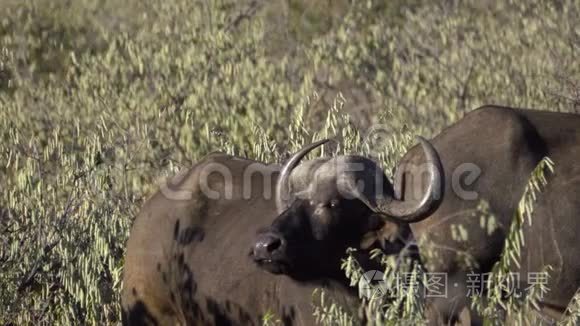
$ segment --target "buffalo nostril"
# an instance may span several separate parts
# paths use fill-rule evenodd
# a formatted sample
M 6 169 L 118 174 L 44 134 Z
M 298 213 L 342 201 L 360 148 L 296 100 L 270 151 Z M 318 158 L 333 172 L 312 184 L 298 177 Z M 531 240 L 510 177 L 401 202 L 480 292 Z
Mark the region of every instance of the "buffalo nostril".
M 273 233 L 266 233 L 260 235 L 254 245 L 252 250 L 254 258 L 260 260 L 260 259 L 269 260 L 285 255 L 286 245 L 285 239 L 281 235 Z
M 278 249 L 282 244 L 282 242 L 280 238 L 271 238 L 269 242 L 267 244 L 267 251 L 271 253 Z

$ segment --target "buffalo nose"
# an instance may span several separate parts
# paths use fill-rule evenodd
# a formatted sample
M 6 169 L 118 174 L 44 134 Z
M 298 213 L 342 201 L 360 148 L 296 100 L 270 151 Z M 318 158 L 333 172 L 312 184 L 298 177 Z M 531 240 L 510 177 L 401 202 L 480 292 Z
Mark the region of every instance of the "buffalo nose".
M 272 252 L 279 248 L 281 246 L 282 242 L 283 241 L 279 238 L 275 237 L 275 238 L 270 239 L 270 241 L 265 244 L 268 252 Z
M 253 251 L 255 259 L 264 259 L 269 260 L 282 258 L 285 252 L 286 242 L 282 235 L 270 232 L 259 235 L 254 245 Z

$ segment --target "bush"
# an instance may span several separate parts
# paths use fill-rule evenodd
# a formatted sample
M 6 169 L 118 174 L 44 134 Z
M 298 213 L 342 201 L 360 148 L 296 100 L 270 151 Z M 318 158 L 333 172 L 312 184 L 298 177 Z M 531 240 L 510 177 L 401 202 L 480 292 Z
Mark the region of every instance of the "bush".
M 2 324 L 99 324 L 120 322 L 119 297 L 125 243 L 131 222 L 145 198 L 157 188 L 157 180 L 187 166 L 210 151 L 219 150 L 267 161 L 280 161 L 299 146 L 321 136 L 336 136 L 344 141 L 338 151 L 378 155 L 385 165 L 392 168 L 417 133 L 430 136 L 484 102 L 567 111 L 578 110 L 577 89 L 571 81 L 580 81 L 580 66 L 574 64 L 578 51 L 580 6 L 575 1 L 511 3 L 488 3 L 484 9 L 477 1 L 435 3 L 408 7 L 391 2 L 342 2 L 332 18 L 295 1 L 148 1 L 36 1 L 2 1 L 0 19 L 0 151 L 4 159 L 0 168 L 1 196 L 0 299 Z M 379 123 L 388 125 L 391 131 L 385 149 L 361 142 L 369 125 Z M 309 24 L 301 25 L 296 20 L 298 13 L 307 12 Z M 291 37 L 286 45 L 278 32 L 287 32 Z

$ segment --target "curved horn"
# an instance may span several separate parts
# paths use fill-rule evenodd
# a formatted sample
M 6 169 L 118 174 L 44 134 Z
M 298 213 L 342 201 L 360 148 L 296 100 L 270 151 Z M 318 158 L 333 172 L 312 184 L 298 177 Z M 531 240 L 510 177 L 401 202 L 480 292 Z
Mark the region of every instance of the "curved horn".
M 403 200 L 399 198 L 389 198 L 377 199 L 377 208 L 369 207 L 376 213 L 387 216 L 406 223 L 411 223 L 420 221 L 426 218 L 428 214 L 435 206 L 439 204 L 442 196 L 442 176 L 443 172 L 442 165 L 440 158 L 432 144 L 420 136 L 417 136 L 418 141 L 421 143 L 426 159 L 428 166 L 428 170 L 430 177 L 428 185 L 425 193 L 419 202 L 414 202 Z M 395 186 L 402 188 L 401 184 Z M 401 180 L 395 180 L 395 182 L 401 182 Z M 397 192 L 403 192 L 399 188 Z M 400 174 L 396 177 L 400 178 Z
M 276 206 L 279 215 L 288 208 L 287 198 L 289 197 L 289 188 L 288 183 L 290 175 L 292 171 L 306 155 L 314 149 L 329 141 L 329 139 L 324 139 L 317 142 L 311 144 L 304 147 L 293 155 L 283 167 L 280 174 L 277 184 L 276 193 Z

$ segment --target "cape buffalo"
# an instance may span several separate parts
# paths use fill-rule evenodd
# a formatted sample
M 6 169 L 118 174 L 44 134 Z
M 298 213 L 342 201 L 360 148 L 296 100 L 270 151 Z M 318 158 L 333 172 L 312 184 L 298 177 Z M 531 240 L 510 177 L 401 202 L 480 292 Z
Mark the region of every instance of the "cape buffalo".
M 576 199 L 580 194 L 580 167 L 574 159 L 580 157 L 580 119 L 577 115 L 485 106 L 470 113 L 429 142 L 421 140 L 421 147 L 412 148 L 402 160 L 392 185 L 373 161 L 360 156 L 343 156 L 300 162 L 305 155 L 324 141 L 307 146 L 292 157 L 284 166 L 279 177 L 275 166 L 221 154 L 210 155 L 176 178 L 148 201 L 135 221 L 128 244 L 124 275 L 123 302 L 125 323 L 178 324 L 255 324 L 270 311 L 287 324 L 313 324 L 310 294 L 314 287 L 322 286 L 344 307 L 356 307 L 356 293 L 349 289 L 339 268 L 339 261 L 347 247 L 368 248 L 377 239 L 387 251 L 398 252 L 409 237 L 418 239 L 422 260 L 428 271 L 447 273 L 449 293 L 446 298 L 431 300 L 438 322 L 448 323 L 456 320 L 466 304 L 466 272 L 487 273 L 501 254 L 512 217 L 532 170 L 543 157 L 548 156 L 556 163 L 555 173 L 550 175 L 548 185 L 537 201 L 532 225 L 524 228 L 525 241 L 520 270 L 524 283 L 530 272 L 538 272 L 547 264 L 554 267 L 547 285 L 550 290 L 542 302 L 543 307 L 559 313 L 564 309 L 580 284 L 580 264 L 574 257 L 578 248 L 573 238 L 580 230 L 580 205 Z M 489 204 L 489 212 L 497 217 L 495 230 L 483 229 L 476 209 L 482 201 Z M 462 240 L 451 236 L 458 227 L 467 235 Z M 469 256 L 473 265 L 464 265 L 465 256 Z M 370 261 L 366 267 L 375 268 Z
M 422 147 L 414 147 L 403 157 L 395 174 L 394 190 L 386 180 L 383 195 L 353 193 L 358 201 L 351 202 L 335 201 L 335 184 L 344 184 L 348 194 L 354 180 L 363 180 L 368 184 L 373 182 L 374 171 L 365 167 L 359 175 L 336 173 L 327 174 L 326 162 L 347 161 L 341 158 L 317 160 L 298 165 L 300 158 L 307 154 L 308 150 L 297 153 L 284 167 L 278 186 L 278 216 L 271 225 L 259 234 L 254 243 L 253 256 L 259 265 L 274 273 L 283 273 L 299 279 L 332 277 L 336 272 L 338 253 L 334 249 L 342 250 L 361 235 L 354 225 L 341 224 L 347 217 L 341 209 L 356 210 L 356 220 L 366 221 L 368 216 L 381 216 L 387 221 L 385 227 L 412 235 L 417 241 L 423 264 L 428 272 L 446 273 L 448 291 L 443 298 L 429 298 L 431 310 L 430 322 L 447 324 L 455 322 L 467 306 L 471 275 L 484 276 L 499 259 L 516 209 L 532 171 L 545 156 L 555 161 L 555 172 L 548 175 L 548 184 L 536 202 L 531 224 L 523 228 L 524 242 L 520 267 L 511 270 L 519 276 L 521 285 L 533 283 L 548 264 L 553 268 L 545 285 L 550 289 L 541 302 L 544 312 L 558 318 L 580 285 L 580 243 L 577 238 L 580 231 L 580 115 L 491 106 L 476 109 L 432 139 L 434 150 L 424 141 Z M 306 193 L 287 201 L 284 197 L 294 174 L 307 182 Z M 489 205 L 489 213 L 495 216 L 497 228 L 489 228 L 477 208 L 483 202 Z M 441 173 L 441 180 L 431 175 L 430 182 L 421 182 L 427 161 L 434 163 L 430 172 Z M 468 313 L 466 319 L 477 325 L 479 316 Z M 443 183 L 443 197 L 437 202 L 437 188 Z M 346 175 L 345 181 L 333 179 L 338 175 Z M 462 233 L 463 237 L 453 237 L 453 233 Z M 362 200 L 370 212 L 360 205 Z
M 555 164 L 554 173 L 546 173 L 548 183 L 535 202 L 531 225 L 525 224 L 523 228 L 524 243 L 519 267 L 511 270 L 519 275 L 522 286 L 535 282 L 534 278 L 548 265 L 553 268 L 545 285 L 549 291 L 543 296 L 542 305 L 546 314 L 558 319 L 580 286 L 580 244 L 577 237 L 580 232 L 580 144 L 580 115 L 501 107 L 487 106 L 469 113 L 461 120 L 445 130 L 432 140 L 442 160 L 445 177 L 445 197 L 438 209 L 427 218 L 410 226 L 422 252 L 430 252 L 429 258 L 423 255 L 423 261 L 428 270 L 448 273 L 449 280 L 459 285 L 449 284 L 450 292 L 446 300 L 456 300 L 456 306 L 443 303 L 447 310 L 442 309 L 443 319 L 453 319 L 455 313 L 449 308 L 460 306 L 466 297 L 465 293 L 469 291 L 465 271 L 488 272 L 500 255 L 504 247 L 505 238 L 524 190 L 532 171 L 543 157 L 549 157 Z M 480 216 L 471 213 L 481 201 L 488 203 L 490 212 L 496 217 L 497 229 L 491 232 L 480 224 Z M 412 148 L 401 161 L 412 168 L 425 159 L 418 148 Z M 467 239 L 452 239 L 449 235 L 459 224 L 466 230 Z M 414 196 L 413 179 L 402 181 L 405 196 Z M 462 176 L 470 185 L 462 190 L 454 189 L 461 181 Z M 477 266 L 464 266 L 462 262 L 467 254 Z M 466 164 L 477 169 L 461 176 Z
M 350 287 L 340 267 L 340 260 L 348 247 L 370 248 L 377 238 L 377 231 L 384 226 L 383 219 L 368 205 L 374 205 L 377 198 L 393 198 L 385 208 L 391 214 L 407 221 L 419 219 L 434 207 L 441 184 L 438 171 L 431 171 L 430 185 L 421 202 L 411 204 L 394 199 L 392 188 L 381 168 L 370 159 L 359 156 L 343 156 L 311 160 L 293 169 L 305 154 L 327 140 L 308 145 L 292 157 L 281 171 L 279 167 L 223 154 L 212 154 L 199 161 L 194 167 L 178 175 L 147 201 L 134 223 L 127 246 L 122 297 L 124 324 L 238 325 L 259 324 L 270 312 L 287 325 L 314 325 L 312 292 L 320 286 L 332 300 L 356 315 L 359 300 L 356 290 Z M 307 204 L 288 208 L 286 218 L 275 219 L 278 210 L 289 198 L 308 198 Z M 427 141 L 421 139 L 427 158 L 435 163 L 430 170 L 438 169 L 441 165 L 433 148 Z M 277 233 L 260 230 L 272 224 L 287 236 L 281 239 Z M 389 249 L 399 251 L 405 243 L 393 238 Z M 362 265 L 370 269 L 373 263 L 361 257 Z M 260 237 L 256 244 L 254 238 L 258 233 Z M 389 230 L 384 227 L 381 235 Z M 279 174 L 283 182 L 277 182 Z

